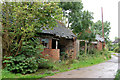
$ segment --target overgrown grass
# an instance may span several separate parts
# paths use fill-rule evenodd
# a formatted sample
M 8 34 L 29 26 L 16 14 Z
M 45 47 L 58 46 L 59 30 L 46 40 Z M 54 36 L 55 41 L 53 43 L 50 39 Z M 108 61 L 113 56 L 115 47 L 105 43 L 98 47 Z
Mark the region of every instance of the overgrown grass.
M 18 74 L 14 74 L 4 69 L 2 71 L 2 78 L 18 78 L 19 79 L 20 78 L 40 78 L 48 76 L 55 74 L 53 73 L 48 71 L 47 69 L 39 70 L 35 73 L 33 74 L 28 74 L 24 75 L 20 74 L 16 73 Z M 17 80 L 17 79 L 16 79 L 16 80 Z
M 71 60 L 70 62 L 70 60 L 58 65 L 56 64 L 54 65 L 55 69 L 59 70 L 61 72 L 67 71 L 80 68 L 91 66 L 105 61 L 110 59 L 111 57 L 110 53 L 109 52 L 106 56 L 106 54 L 102 55 L 91 55 L 87 54 L 87 56 L 85 55 L 81 55 L 80 59 L 78 60 Z M 60 65 L 61 67 L 59 67 Z M 62 65 L 63 66 L 61 66 L 61 65 Z
M 110 53 L 105 52 L 101 52 L 104 54 L 89 54 L 85 55 L 85 54 L 80 56 L 78 60 L 68 60 L 54 63 L 50 62 L 47 63 L 47 66 L 52 66 L 52 68 L 48 69 L 40 69 L 36 72 L 31 74 L 21 75 L 23 74 L 14 74 L 10 72 L 6 71 L 8 70 L 3 69 L 2 72 L 2 78 L 42 78 L 44 77 L 53 75 L 57 73 L 68 71 L 75 69 L 86 67 L 94 65 L 105 61 L 109 59 L 110 59 Z
M 120 80 L 120 70 L 118 70 L 114 80 Z

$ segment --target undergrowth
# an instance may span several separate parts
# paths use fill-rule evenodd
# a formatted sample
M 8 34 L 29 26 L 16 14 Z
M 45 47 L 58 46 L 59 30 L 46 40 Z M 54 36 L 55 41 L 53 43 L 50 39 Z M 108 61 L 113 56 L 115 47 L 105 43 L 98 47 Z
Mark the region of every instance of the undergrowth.
M 114 80 L 120 80 L 120 70 L 118 70 Z
M 44 66 L 46 67 L 40 68 L 38 69 L 37 72 L 30 74 L 23 75 L 21 74 L 14 74 L 4 69 L 3 68 L 2 74 L 2 78 L 42 78 L 44 77 L 53 75 L 57 73 L 68 71 L 75 69 L 86 67 L 94 65 L 105 61 L 111 58 L 110 53 L 106 51 L 101 51 L 95 54 L 86 54 L 80 55 L 78 59 L 72 60 L 67 60 L 55 62 L 54 63 L 49 61 L 50 62 L 47 62 Z

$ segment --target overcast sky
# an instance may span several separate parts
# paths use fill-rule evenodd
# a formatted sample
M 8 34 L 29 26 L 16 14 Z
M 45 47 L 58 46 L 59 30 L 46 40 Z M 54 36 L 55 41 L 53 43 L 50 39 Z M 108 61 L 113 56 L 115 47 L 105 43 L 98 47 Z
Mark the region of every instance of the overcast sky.
M 103 21 L 109 21 L 111 23 L 110 27 L 111 25 L 111 29 L 110 36 L 109 36 L 111 40 L 115 40 L 113 39 L 118 36 L 118 3 L 120 0 L 82 0 L 84 8 L 84 10 L 87 10 L 93 12 L 94 13 L 93 17 L 94 15 L 94 20 L 92 21 L 96 22 L 97 20 L 101 20 L 102 19 L 101 16 L 101 7 L 103 7 Z

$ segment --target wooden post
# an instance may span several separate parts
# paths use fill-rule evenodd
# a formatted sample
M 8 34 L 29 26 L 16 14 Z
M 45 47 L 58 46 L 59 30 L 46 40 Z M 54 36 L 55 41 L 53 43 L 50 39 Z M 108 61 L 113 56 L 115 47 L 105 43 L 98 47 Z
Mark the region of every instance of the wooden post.
M 74 48 L 73 59 L 77 58 L 76 57 L 76 38 L 74 38 Z
M 78 39 L 76 44 L 77 46 L 77 57 L 78 57 L 80 50 L 79 51 L 80 47 L 79 43 L 80 45 L 80 43 Z
M 81 40 L 80 42 L 79 40 L 79 50 L 81 46 L 80 45 Z
M 52 49 L 52 39 L 49 39 L 49 47 L 47 48 Z
M 87 42 L 85 40 L 85 55 L 87 52 Z
M 58 49 L 58 41 L 56 39 L 56 49 Z

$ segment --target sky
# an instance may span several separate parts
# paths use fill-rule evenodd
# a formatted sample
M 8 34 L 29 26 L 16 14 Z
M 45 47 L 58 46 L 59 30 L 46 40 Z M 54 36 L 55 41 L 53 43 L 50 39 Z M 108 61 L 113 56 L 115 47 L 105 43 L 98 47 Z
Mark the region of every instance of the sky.
M 112 24 L 110 24 L 111 28 L 110 32 L 111 31 L 109 36 L 110 40 L 114 41 L 115 37 L 118 37 L 118 3 L 120 0 L 82 0 L 83 6 L 84 6 L 84 10 L 87 10 L 94 13 L 93 15 L 94 19 L 93 21 L 96 22 L 98 20 L 102 20 L 101 11 L 101 7 L 103 7 L 103 21 L 106 22 L 104 21 L 108 21 Z

